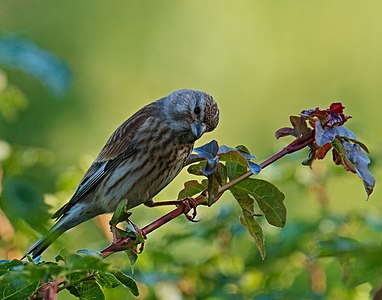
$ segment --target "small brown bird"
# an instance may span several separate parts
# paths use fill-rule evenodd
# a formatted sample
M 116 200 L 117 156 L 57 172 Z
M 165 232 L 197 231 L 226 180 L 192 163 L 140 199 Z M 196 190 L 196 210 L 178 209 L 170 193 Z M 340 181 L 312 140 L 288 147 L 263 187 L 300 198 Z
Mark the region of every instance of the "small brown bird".
M 35 259 L 55 240 L 65 231 L 89 219 L 101 214 L 114 212 L 121 200 L 128 199 L 127 210 L 144 203 L 148 205 L 153 202 L 153 197 L 172 181 L 181 170 L 193 149 L 194 142 L 206 132 L 214 130 L 219 122 L 219 111 L 216 103 L 212 97 L 204 92 L 186 89 L 182 89 L 175 92 L 142 108 L 116 129 L 84 176 L 70 201 L 66 204 L 52 216 L 58 221 L 49 231 L 28 250 L 24 257 L 29 254 Z

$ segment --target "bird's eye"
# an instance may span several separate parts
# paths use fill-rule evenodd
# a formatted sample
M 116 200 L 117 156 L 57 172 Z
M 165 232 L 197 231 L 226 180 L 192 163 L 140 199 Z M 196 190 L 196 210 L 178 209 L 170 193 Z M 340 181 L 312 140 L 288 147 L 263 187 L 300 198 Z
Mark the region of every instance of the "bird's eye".
M 200 107 L 198 106 L 197 105 L 194 109 L 194 113 L 197 114 L 199 114 L 201 111 Z

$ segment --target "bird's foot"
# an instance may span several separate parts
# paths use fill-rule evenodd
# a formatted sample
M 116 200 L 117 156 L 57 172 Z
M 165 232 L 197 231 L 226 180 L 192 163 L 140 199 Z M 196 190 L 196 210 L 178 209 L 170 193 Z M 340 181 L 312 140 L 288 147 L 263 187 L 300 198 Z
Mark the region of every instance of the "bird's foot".
M 125 212 L 115 219 L 110 221 L 110 228 L 113 236 L 112 240 L 112 244 L 106 249 L 113 247 L 117 248 L 121 245 L 126 243 L 129 239 L 130 249 L 137 254 L 142 252 L 144 247 L 144 242 L 147 238 L 145 233 L 136 225 L 128 218 L 132 215 L 130 212 Z M 122 222 L 126 222 L 127 224 L 124 229 L 119 228 L 117 225 Z M 140 243 L 140 247 L 138 249 L 137 247 Z
M 198 204 L 196 200 L 195 199 L 190 197 L 186 197 L 185 199 L 181 200 L 178 201 L 179 204 L 176 206 L 183 206 L 184 212 L 185 215 L 188 220 L 192 222 L 199 222 L 199 220 L 195 220 L 195 219 L 197 215 L 197 211 L 196 209 Z M 189 213 L 192 209 L 192 214 L 190 215 Z
M 195 220 L 196 214 L 197 216 L 197 212 L 196 208 L 198 204 L 196 200 L 195 199 L 190 197 L 187 197 L 181 200 L 167 201 L 163 201 L 157 202 L 152 199 L 144 203 L 146 206 L 151 207 L 174 205 L 178 207 L 181 207 L 187 219 L 192 222 L 197 222 L 200 220 Z M 187 214 L 192 210 L 193 211 L 191 215 Z

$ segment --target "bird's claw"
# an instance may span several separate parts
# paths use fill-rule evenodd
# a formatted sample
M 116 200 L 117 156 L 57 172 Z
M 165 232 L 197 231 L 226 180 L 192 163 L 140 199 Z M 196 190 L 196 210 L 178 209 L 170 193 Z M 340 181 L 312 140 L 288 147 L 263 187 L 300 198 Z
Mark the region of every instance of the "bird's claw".
M 184 206 L 184 213 L 187 219 L 192 222 L 198 222 L 201 220 L 195 220 L 197 213 L 196 207 L 198 205 L 195 199 L 190 197 L 188 197 L 184 199 L 179 202 Z M 191 211 L 192 209 L 192 213 L 191 215 L 187 212 Z

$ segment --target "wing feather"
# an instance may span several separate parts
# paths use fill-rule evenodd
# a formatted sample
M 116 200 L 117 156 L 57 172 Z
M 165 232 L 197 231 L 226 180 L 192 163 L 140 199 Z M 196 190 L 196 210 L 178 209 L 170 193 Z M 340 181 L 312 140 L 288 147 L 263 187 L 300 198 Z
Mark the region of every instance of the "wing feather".
M 101 151 L 84 176 L 71 199 L 54 214 L 52 218 L 59 218 L 66 214 L 71 208 L 76 203 L 86 194 L 91 190 L 111 171 L 122 161 L 133 154 L 136 150 L 134 143 L 137 129 L 145 123 L 155 113 L 155 109 L 152 104 L 150 104 L 140 110 L 119 126 L 110 137 Z

